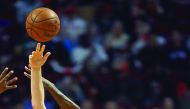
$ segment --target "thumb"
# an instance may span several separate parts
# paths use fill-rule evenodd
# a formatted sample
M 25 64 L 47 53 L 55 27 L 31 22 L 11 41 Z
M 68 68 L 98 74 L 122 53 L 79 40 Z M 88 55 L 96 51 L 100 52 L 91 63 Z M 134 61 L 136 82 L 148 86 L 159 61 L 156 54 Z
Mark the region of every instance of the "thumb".
M 43 63 L 45 63 L 47 59 L 51 54 L 50 52 L 47 52 L 42 59 L 43 61 Z

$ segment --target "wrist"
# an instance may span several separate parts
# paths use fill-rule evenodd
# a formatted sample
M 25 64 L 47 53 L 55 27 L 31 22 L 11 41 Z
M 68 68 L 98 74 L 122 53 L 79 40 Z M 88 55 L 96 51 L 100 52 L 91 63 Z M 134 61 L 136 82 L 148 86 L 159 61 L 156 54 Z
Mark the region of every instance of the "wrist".
M 36 71 L 42 70 L 41 69 L 41 67 L 31 67 L 31 70 Z

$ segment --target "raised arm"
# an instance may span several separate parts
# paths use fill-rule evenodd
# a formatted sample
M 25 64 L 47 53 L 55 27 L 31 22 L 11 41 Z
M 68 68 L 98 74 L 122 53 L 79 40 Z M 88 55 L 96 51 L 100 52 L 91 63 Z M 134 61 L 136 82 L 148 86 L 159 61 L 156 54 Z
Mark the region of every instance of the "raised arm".
M 60 107 L 62 109 L 79 109 L 81 108 L 77 105 L 71 100 L 60 91 L 55 87 L 55 85 L 48 80 L 44 78 L 42 79 L 44 87 L 53 97 L 56 101 Z M 30 68 L 26 67 L 25 68 L 26 72 L 24 72 L 25 76 L 29 78 L 31 78 L 31 74 L 30 76 L 31 71 Z
M 44 102 L 44 89 L 42 81 L 42 70 L 41 68 L 46 61 L 48 57 L 50 54 L 50 52 L 46 53 L 44 57 L 43 54 L 43 53 L 45 49 L 45 45 L 44 45 L 41 47 L 40 43 L 38 43 L 35 51 L 33 51 L 31 55 L 29 57 L 29 64 L 31 67 L 31 87 L 32 103 L 33 109 L 46 109 Z

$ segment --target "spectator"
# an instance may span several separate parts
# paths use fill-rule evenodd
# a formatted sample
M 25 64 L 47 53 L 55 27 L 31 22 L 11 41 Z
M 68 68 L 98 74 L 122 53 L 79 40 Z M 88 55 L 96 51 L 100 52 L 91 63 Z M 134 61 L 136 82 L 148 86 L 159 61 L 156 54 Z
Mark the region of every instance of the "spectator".
M 164 109 L 175 109 L 173 100 L 170 98 L 165 98 L 163 102 L 162 107 Z
M 105 38 L 106 38 L 105 41 L 105 47 L 108 49 L 114 49 L 119 50 L 126 49 L 127 45 L 128 45 L 129 37 L 124 31 L 123 25 L 122 22 L 118 21 L 114 22 L 114 23 L 110 33 L 107 34 Z
M 93 106 L 94 108 L 93 102 L 90 100 L 87 100 L 83 101 L 83 102 L 81 106 L 81 109 L 94 109 Z
M 119 109 L 119 107 L 117 103 L 113 101 L 108 101 L 105 105 L 105 109 Z
M 62 28 L 65 32 L 67 37 L 68 37 L 75 42 L 76 41 L 77 41 L 79 36 L 85 32 L 86 32 L 87 24 L 85 23 L 87 23 L 84 19 L 77 15 L 77 7 L 73 6 L 68 6 L 66 9 L 64 14 L 62 14 L 61 18 L 62 24 L 61 22 Z
M 180 109 L 186 109 L 190 107 L 189 92 L 189 55 L 190 47 L 189 34 L 190 16 L 188 12 L 190 5 L 188 0 L 111 0 L 107 1 L 97 0 L 87 0 L 83 1 L 75 0 L 3 0 L 0 4 L 0 60 L 1 68 L 7 65 L 15 69 L 15 73 L 19 76 L 19 83 L 23 86 L 19 86 L 19 90 L 15 90 L 15 93 L 9 93 L 1 95 L 0 104 L 0 109 L 30 108 L 22 106 L 27 106 L 30 102 L 30 98 L 28 93 L 29 85 L 22 77 L 23 66 L 27 64 L 26 60 L 29 53 L 36 43 L 27 37 L 24 24 L 26 16 L 31 10 L 37 7 L 44 6 L 52 9 L 57 12 L 60 17 L 62 27 L 59 34 L 51 41 L 46 43 L 49 50 L 53 53 L 49 63 L 43 70 L 45 75 L 59 85 L 60 89 L 81 105 L 82 109 L 110 109 L 114 108 L 121 109 L 171 109 L 177 108 L 178 103 Z M 56 109 L 57 107 L 49 103 L 51 108 Z M 122 103 L 117 99 L 124 97 Z M 165 100 L 162 102 L 162 97 Z M 165 98 L 168 96 L 172 98 Z M 115 100 L 110 102 L 113 98 Z M 176 103 L 174 105 L 174 99 Z M 51 98 L 47 95 L 50 100 Z

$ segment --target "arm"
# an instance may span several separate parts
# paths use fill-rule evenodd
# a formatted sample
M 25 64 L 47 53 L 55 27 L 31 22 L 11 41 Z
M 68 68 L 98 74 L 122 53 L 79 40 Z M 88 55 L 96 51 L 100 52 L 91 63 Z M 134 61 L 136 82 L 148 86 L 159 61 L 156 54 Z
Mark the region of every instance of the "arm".
M 48 80 L 44 78 L 42 79 L 44 86 L 44 87 L 53 97 L 56 101 L 60 107 L 62 109 L 79 109 L 81 108 L 77 105 L 62 93 L 55 87 L 55 85 Z M 31 78 L 30 72 L 32 71 L 27 67 L 25 67 L 26 72 L 24 72 L 25 76 L 29 78 Z
M 73 102 L 56 88 L 54 84 L 50 84 L 52 85 L 49 87 L 47 87 L 48 92 L 52 95 L 61 108 L 62 109 L 80 109 L 80 107 Z
M 10 85 L 12 84 L 19 79 L 16 77 L 15 77 L 12 79 L 10 79 L 11 75 L 12 77 L 13 71 L 8 72 L 8 68 L 5 68 L 3 72 L 1 73 L 0 78 L 0 94 L 1 94 L 6 91 L 12 89 L 17 88 L 17 85 Z
M 31 87 L 32 101 L 32 105 L 34 109 L 45 109 L 44 100 L 44 90 L 41 77 L 42 77 L 41 70 L 42 69 L 36 69 L 32 68 L 31 71 L 32 72 L 31 76 L 32 74 L 31 79 Z
M 42 73 L 41 68 L 46 61 L 48 57 L 50 54 L 51 53 L 46 53 L 44 57 L 43 54 L 43 53 L 45 49 L 45 45 L 44 45 L 41 47 L 40 43 L 38 43 L 36 49 L 36 51 L 34 51 L 33 50 L 32 55 L 29 56 L 29 64 L 31 67 L 31 87 L 32 103 L 33 109 L 46 109 L 44 102 L 44 89 L 42 81 Z

